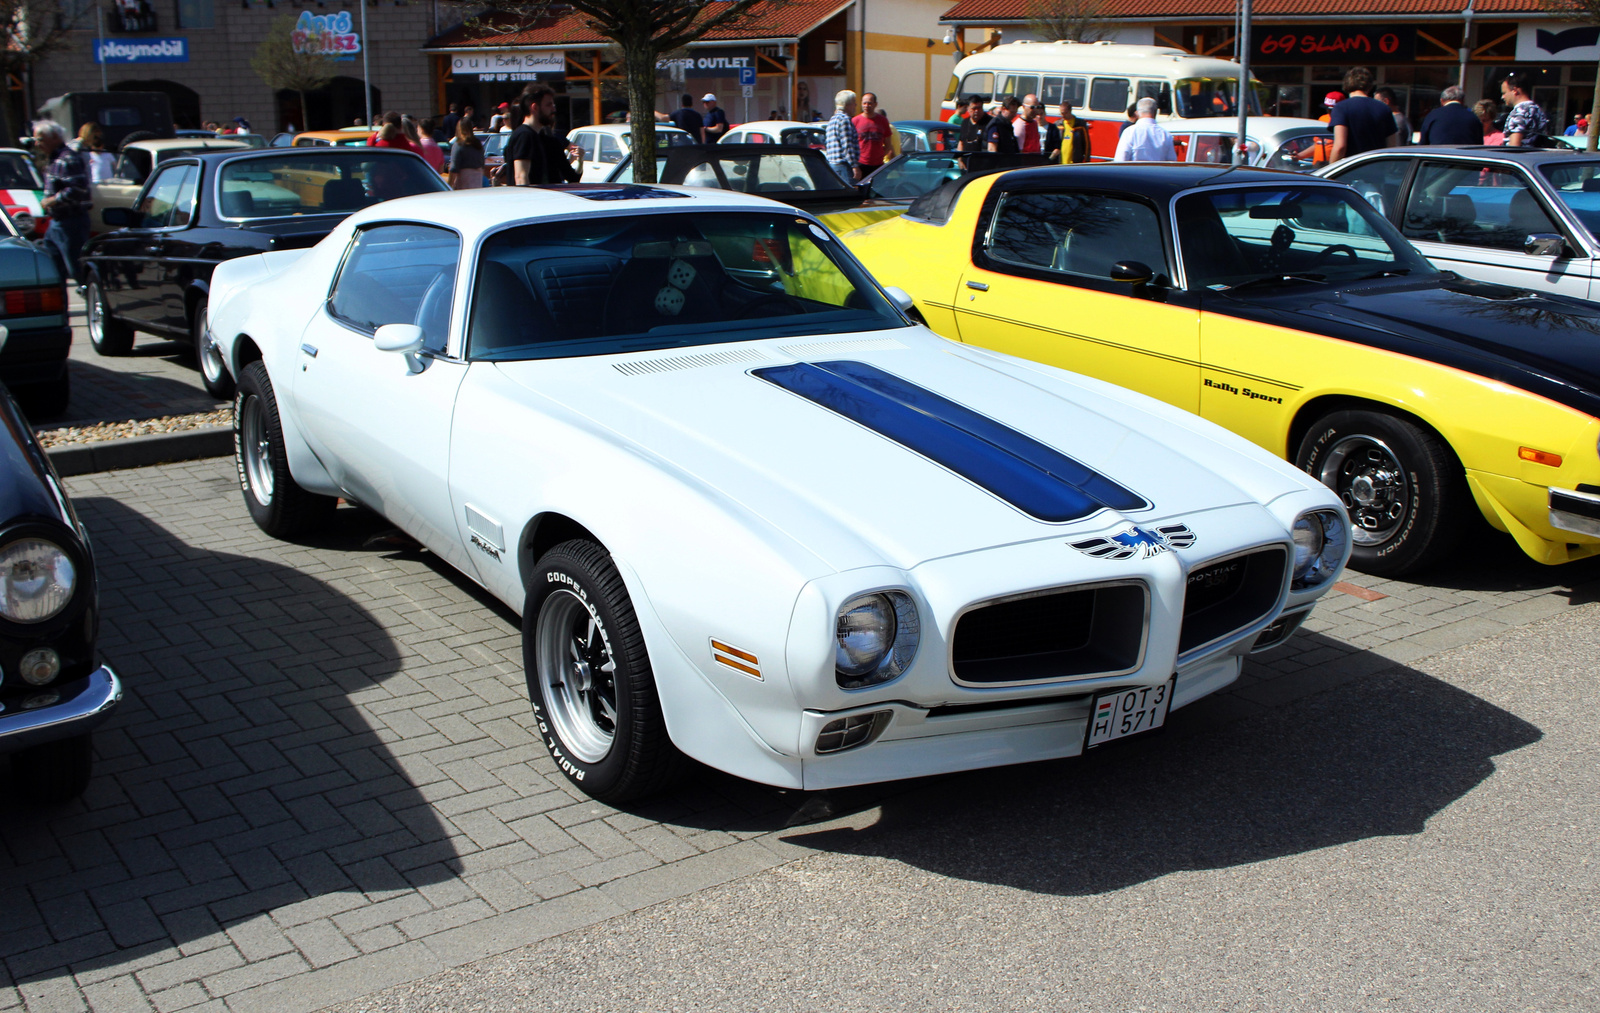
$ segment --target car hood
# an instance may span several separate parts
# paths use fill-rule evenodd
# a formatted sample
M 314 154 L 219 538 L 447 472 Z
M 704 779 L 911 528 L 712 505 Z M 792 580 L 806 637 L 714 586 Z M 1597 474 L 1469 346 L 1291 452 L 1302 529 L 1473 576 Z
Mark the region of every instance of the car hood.
M 1420 279 L 1387 279 L 1336 288 L 1308 286 L 1247 304 L 1243 316 L 1262 316 L 1285 325 L 1380 347 L 1472 372 L 1531 391 L 1593 415 L 1600 414 L 1600 306 L 1573 299 L 1548 296 L 1517 288 L 1445 276 Z
M 1135 522 L 1141 525 L 1267 499 L 1302 487 L 1287 466 L 1196 418 L 1090 379 L 955 345 L 917 327 L 840 340 L 774 340 L 687 350 L 496 364 L 496 368 L 524 388 L 585 418 L 607 439 L 734 501 L 796 539 L 837 570 L 883 563 L 907 568 L 936 557 Z M 1080 516 L 1037 517 L 1038 503 L 1015 491 L 1039 475 L 1015 459 L 1045 456 L 1056 450 L 1083 467 L 1076 480 L 1100 500 Z M 924 401 L 912 411 L 888 405 L 917 435 L 873 413 L 884 406 L 877 393 L 839 374 L 887 378 Z M 977 414 L 963 424 L 992 427 L 977 439 L 940 419 L 960 409 Z M 830 407 L 813 399 L 812 381 L 840 396 Z M 1117 486 L 1128 493 L 1115 509 L 1100 505 Z

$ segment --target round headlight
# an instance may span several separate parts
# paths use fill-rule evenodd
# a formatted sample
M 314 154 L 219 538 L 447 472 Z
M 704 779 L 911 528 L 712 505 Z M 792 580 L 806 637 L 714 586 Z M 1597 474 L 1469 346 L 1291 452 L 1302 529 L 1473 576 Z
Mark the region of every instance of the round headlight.
M 1348 527 L 1343 515 L 1335 511 L 1314 511 L 1297 518 L 1293 530 L 1295 557 L 1291 589 L 1301 591 L 1319 586 L 1333 577 L 1342 563 L 1347 547 Z
M 840 687 L 852 689 L 887 681 L 903 673 L 914 657 L 921 630 L 915 605 L 909 595 L 897 590 L 856 596 L 843 604 L 836 618 L 836 677 Z
M 1294 577 L 1300 580 L 1321 555 L 1324 540 L 1322 524 L 1319 515 L 1303 515 L 1295 520 L 1292 532 L 1295 553 L 1294 566 Z
M 45 621 L 60 613 L 70 601 L 76 584 L 76 574 L 73 562 L 59 546 L 40 538 L 23 538 L 0 547 L 0 616 L 18 623 L 33 623 Z
M 61 670 L 61 660 L 58 652 L 50 648 L 40 648 L 29 652 L 22 657 L 19 668 L 22 679 L 33 686 L 42 686 L 55 679 Z

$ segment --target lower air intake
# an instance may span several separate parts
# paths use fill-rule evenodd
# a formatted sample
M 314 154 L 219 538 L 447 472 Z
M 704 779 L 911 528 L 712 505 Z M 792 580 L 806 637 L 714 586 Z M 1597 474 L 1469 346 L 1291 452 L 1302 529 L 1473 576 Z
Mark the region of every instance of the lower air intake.
M 1287 555 L 1283 548 L 1272 547 L 1201 565 L 1190 572 L 1187 583 L 1179 650 L 1181 655 L 1225 638 L 1262 620 L 1273 610 L 1282 591 Z
M 841 717 L 828 722 L 819 733 L 814 749 L 817 754 L 835 753 L 864 745 L 876 738 L 888 724 L 892 716 L 892 712 L 885 710 Z
M 1141 663 L 1148 609 L 1148 591 L 1142 583 L 1128 582 L 1052 591 L 976 607 L 960 616 L 953 636 L 952 663 L 955 680 L 960 683 L 993 686 L 1095 676 L 1135 670 Z

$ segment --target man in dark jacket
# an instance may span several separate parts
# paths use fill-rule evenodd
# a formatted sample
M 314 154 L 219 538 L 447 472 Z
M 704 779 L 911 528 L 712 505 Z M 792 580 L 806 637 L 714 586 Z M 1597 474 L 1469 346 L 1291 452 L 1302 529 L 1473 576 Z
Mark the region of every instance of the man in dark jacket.
M 1085 122 L 1076 118 L 1071 103 L 1063 101 L 1059 108 L 1060 120 L 1048 126 L 1044 148 L 1047 159 L 1050 163 L 1070 164 L 1090 161 L 1091 152 L 1087 126 Z
M 62 263 L 64 274 L 83 284 L 80 251 L 89 234 L 92 201 L 87 164 L 82 154 L 67 145 L 64 127 L 53 121 L 40 121 L 34 132 L 36 147 L 49 160 L 46 170 L 46 189 L 40 205 L 52 217 L 45 238 L 56 251 Z
M 1451 85 L 1441 92 L 1441 106 L 1428 114 L 1423 121 L 1420 132 L 1420 143 L 1425 144 L 1483 144 L 1483 126 L 1477 116 L 1463 105 L 1464 91 L 1459 86 Z

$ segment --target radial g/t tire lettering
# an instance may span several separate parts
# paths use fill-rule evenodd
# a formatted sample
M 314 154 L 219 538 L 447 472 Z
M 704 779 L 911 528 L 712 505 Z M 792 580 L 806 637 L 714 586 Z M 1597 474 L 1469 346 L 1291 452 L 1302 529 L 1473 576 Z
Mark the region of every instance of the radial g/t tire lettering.
M 1342 410 L 1325 415 L 1311 426 L 1299 447 L 1294 462 L 1336 492 L 1351 514 L 1353 546 L 1351 567 L 1377 576 L 1396 577 L 1436 564 L 1455 547 L 1470 521 L 1472 506 L 1462 467 L 1452 451 L 1436 434 L 1406 419 L 1376 411 Z
M 290 539 L 329 519 L 337 505 L 336 498 L 308 492 L 296 483 L 289 468 L 273 386 L 264 364 L 258 360 L 243 369 L 234 398 L 234 437 L 237 469 L 244 500 L 256 525 L 273 538 Z
M 668 736 L 644 639 L 621 576 L 605 549 L 588 540 L 571 540 L 551 548 L 534 568 L 523 617 L 524 664 L 538 733 L 564 776 L 590 796 L 613 804 L 659 792 L 680 774 L 684 761 Z

